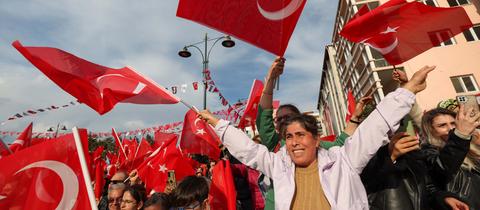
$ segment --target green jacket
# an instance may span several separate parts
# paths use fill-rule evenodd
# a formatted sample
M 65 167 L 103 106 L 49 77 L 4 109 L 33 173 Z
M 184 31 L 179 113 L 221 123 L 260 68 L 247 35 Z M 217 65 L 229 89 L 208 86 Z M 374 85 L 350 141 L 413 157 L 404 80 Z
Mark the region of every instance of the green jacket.
M 257 115 L 256 124 L 262 144 L 266 146 L 272 152 L 280 141 L 281 145 L 285 145 L 285 141 L 282 139 L 281 141 L 278 133 L 276 132 L 273 119 L 273 109 L 262 109 L 261 106 L 258 106 L 258 111 Z M 323 141 L 319 144 L 323 148 L 328 149 L 334 146 L 344 146 L 345 140 L 349 137 L 347 133 L 342 132 L 336 139 L 334 142 L 329 142 Z M 273 210 L 275 201 L 273 187 L 270 187 L 267 191 L 265 197 L 265 210 Z

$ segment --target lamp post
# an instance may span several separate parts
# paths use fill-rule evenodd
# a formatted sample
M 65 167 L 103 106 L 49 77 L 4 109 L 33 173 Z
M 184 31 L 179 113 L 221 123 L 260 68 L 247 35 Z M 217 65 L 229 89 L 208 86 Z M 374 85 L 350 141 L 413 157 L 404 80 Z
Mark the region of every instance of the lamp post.
M 205 37 L 202 41 L 184 46 L 182 50 L 177 53 L 181 57 L 187 58 L 191 56 L 191 52 L 187 49 L 192 47 L 198 50 L 200 53 L 202 57 L 203 69 L 202 75 L 203 77 L 204 87 L 203 108 L 206 109 L 207 108 L 206 101 L 208 84 L 207 81 L 207 72 L 210 54 L 213 48 L 218 41 L 223 40 L 222 42 L 222 46 L 229 48 L 235 46 L 235 42 L 232 40 L 230 36 L 223 36 L 215 38 L 209 38 L 207 34 L 208 33 L 205 33 Z M 196 45 L 200 45 L 204 43 L 204 47 L 203 51 Z M 214 41 L 212 45 L 208 49 L 208 43 L 212 41 Z
M 67 129 L 65 125 L 62 125 L 62 127 L 60 130 L 59 126 L 60 128 L 60 123 L 58 123 L 55 130 L 55 134 L 54 138 L 56 138 L 58 134 L 59 130 L 66 131 L 67 131 Z M 47 131 L 49 132 L 53 132 L 54 127 L 50 127 Z

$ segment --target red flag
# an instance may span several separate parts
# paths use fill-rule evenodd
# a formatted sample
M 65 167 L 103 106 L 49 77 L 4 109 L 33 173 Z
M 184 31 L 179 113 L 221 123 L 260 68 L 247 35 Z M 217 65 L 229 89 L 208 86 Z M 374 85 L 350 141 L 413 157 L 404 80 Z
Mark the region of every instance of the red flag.
M 364 43 L 374 49 L 381 53 L 388 62 L 393 65 L 402 63 L 449 39 L 467 29 L 472 27 L 472 23 L 463 7 L 442 8 L 429 6 L 415 1 L 408 3 L 404 0 L 391 0 L 386 3 L 368 12 L 364 7 L 348 22 L 340 33 L 345 38 L 353 42 Z
M 88 174 L 87 170 L 82 173 L 78 152 L 73 134 L 68 134 L 53 140 L 32 146 L 1 159 L 0 164 L 0 209 L 91 209 L 90 203 L 87 193 L 87 185 L 83 174 Z M 87 130 L 79 130 L 80 138 L 87 138 Z
M 117 151 L 118 155 L 117 162 L 119 164 L 123 164 L 127 159 L 127 155 L 125 151 L 122 143 L 114 128 L 112 128 L 112 135 L 115 141 L 115 145 L 118 152 Z
M 3 141 L 4 140 L 0 139 L 0 160 L 3 156 L 4 157 L 8 155 L 12 154 L 12 152 L 9 148 Z
M 215 29 L 227 34 L 230 34 L 249 43 L 279 56 L 283 56 L 289 41 L 306 2 L 306 0 L 279 0 L 275 1 L 259 0 L 238 1 L 226 0 L 210 0 L 206 1 L 196 0 L 180 0 L 177 11 L 177 16 L 190 20 Z
M 32 138 L 32 131 L 33 123 L 30 123 L 24 130 L 10 146 L 10 150 L 14 153 L 25 148 L 30 146 Z
M 143 76 L 131 68 L 127 67 L 119 69 L 113 69 L 95 64 L 75 56 L 59 49 L 46 47 L 23 47 L 18 40 L 11 44 L 28 60 L 61 88 L 79 100 L 79 102 L 84 103 L 96 111 L 101 115 L 111 110 L 118 102 L 140 104 L 171 104 L 178 103 L 179 99 L 170 93 L 164 88 L 148 78 Z
M 94 175 L 95 181 L 94 190 L 95 198 L 99 200 L 102 194 L 103 187 L 105 183 L 104 174 L 104 169 L 106 164 L 102 157 L 101 157 L 104 150 L 104 146 L 100 146 L 93 152 L 91 160 L 93 161 L 94 165 Z
M 263 83 L 259 80 L 254 80 L 251 89 L 247 103 L 243 114 L 238 125 L 239 128 L 244 128 L 248 126 L 254 126 L 255 124 L 256 119 L 258 110 L 258 104 L 259 104 L 262 93 L 264 87 Z
M 164 145 L 153 152 L 144 163 L 137 168 L 139 177 L 144 181 L 148 193 L 152 189 L 156 192 L 163 192 L 165 187 L 167 183 L 168 173 L 169 170 L 174 170 L 177 182 L 183 180 L 184 177 L 194 174 L 194 170 L 191 164 L 192 160 L 190 158 L 184 157 L 180 150 L 176 148 L 177 139 L 172 139 Z
M 348 123 L 354 112 L 355 111 L 356 103 L 352 90 L 349 90 L 347 97 L 347 105 L 346 122 Z
M 209 193 L 210 205 L 211 209 L 220 210 L 236 210 L 236 194 L 230 162 L 229 160 L 222 160 L 216 164 L 213 169 L 212 176 L 212 182 L 211 187 Z
M 177 139 L 178 137 L 178 135 L 174 133 L 165 133 L 160 131 L 156 131 L 154 135 L 154 142 L 152 147 L 153 149 L 154 150 L 162 146 L 167 142 L 171 141 L 173 139 Z
M 192 154 L 199 154 L 206 155 L 215 160 L 219 159 L 220 155 L 220 148 L 219 150 L 220 141 L 218 137 L 212 128 L 204 121 L 196 117 L 197 114 L 192 110 L 189 110 L 186 114 L 184 119 L 184 123 L 181 138 L 180 147 L 184 152 Z
M 336 138 L 336 135 L 330 135 L 328 136 L 320 137 L 320 141 L 323 141 L 334 142 Z
M 152 153 L 152 150 L 150 144 L 144 139 L 142 139 L 138 145 L 136 149 L 135 154 L 130 162 L 131 162 L 130 169 L 138 168 L 145 160 L 148 156 L 148 155 Z

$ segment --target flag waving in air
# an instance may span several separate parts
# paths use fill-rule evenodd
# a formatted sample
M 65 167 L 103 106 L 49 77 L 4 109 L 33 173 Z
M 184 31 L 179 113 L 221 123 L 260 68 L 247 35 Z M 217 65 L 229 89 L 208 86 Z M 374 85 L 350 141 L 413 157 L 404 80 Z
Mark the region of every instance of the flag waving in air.
M 127 67 L 119 69 L 113 69 L 95 64 L 75 56 L 59 49 L 47 47 L 23 47 L 19 41 L 15 41 L 12 45 L 28 60 L 61 88 L 79 100 L 79 102 L 84 103 L 102 115 L 110 111 L 118 102 L 140 104 L 174 104 L 179 102 L 180 100 L 164 88 L 148 78 L 143 76 L 131 68 Z
M 181 137 L 180 147 L 185 153 L 206 155 L 215 160 L 219 159 L 220 155 L 220 148 L 219 150 L 220 141 L 217 135 L 211 127 L 204 121 L 198 118 L 194 110 L 190 110 L 185 114 L 184 124 Z
M 33 123 L 30 123 L 24 130 L 10 146 L 9 148 L 11 152 L 16 152 L 30 146 L 32 138 L 32 133 Z
M 283 56 L 295 27 L 304 7 L 306 0 L 240 0 L 236 1 L 228 0 L 180 0 L 177 10 L 177 16 L 202 24 L 238 38 L 274 54 Z
M 346 122 L 348 123 L 353 114 L 354 113 L 356 104 L 354 95 L 352 90 L 349 90 L 347 97 L 347 107 Z
M 256 116 L 257 118 L 258 107 L 262 93 L 264 87 L 263 83 L 259 80 L 254 80 L 247 103 L 245 110 L 242 116 L 238 125 L 239 128 L 244 128 L 247 126 L 255 126 Z
M 445 41 L 471 27 L 472 23 L 463 7 L 443 8 L 429 6 L 415 1 L 407 3 L 406 0 L 391 0 L 369 12 L 366 4 L 362 7 L 344 27 L 340 33 L 344 37 L 353 42 L 366 44 L 380 53 L 390 64 L 394 65 L 402 63 L 412 58 Z

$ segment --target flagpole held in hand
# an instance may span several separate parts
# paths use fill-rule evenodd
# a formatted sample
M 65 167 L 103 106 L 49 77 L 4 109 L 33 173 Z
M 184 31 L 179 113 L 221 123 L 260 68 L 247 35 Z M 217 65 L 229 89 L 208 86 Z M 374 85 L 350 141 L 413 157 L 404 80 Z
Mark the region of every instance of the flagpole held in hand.
M 92 210 L 96 210 L 98 209 L 96 203 L 94 193 L 92 188 L 91 181 L 87 166 L 81 140 L 80 137 L 77 127 L 73 127 L 72 131 L 75 141 L 75 143 L 77 151 L 79 157 L 79 161 L 81 166 L 85 184 L 87 192 L 91 207 Z

